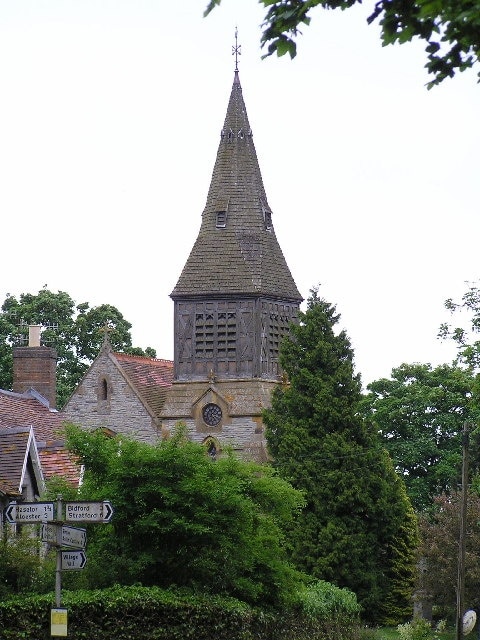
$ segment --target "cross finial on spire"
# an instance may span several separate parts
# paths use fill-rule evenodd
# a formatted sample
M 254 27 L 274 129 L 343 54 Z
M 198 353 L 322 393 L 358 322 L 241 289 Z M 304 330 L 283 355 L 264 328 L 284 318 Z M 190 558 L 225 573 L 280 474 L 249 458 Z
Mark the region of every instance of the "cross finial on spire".
M 238 72 L 238 56 L 241 55 L 241 45 L 238 45 L 238 29 L 236 26 L 235 31 L 235 44 L 232 48 L 232 55 L 235 55 L 235 72 Z
M 104 326 L 100 328 L 99 327 L 99 332 L 104 334 L 103 343 L 104 347 L 106 345 L 110 345 L 110 340 L 109 335 L 113 330 L 113 328 L 106 322 Z

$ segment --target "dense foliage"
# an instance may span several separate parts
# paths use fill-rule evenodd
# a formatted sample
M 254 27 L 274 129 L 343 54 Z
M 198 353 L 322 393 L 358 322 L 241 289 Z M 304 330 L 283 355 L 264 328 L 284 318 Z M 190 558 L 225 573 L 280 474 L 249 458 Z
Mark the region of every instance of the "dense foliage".
M 307 504 L 291 533 L 292 558 L 298 567 L 308 573 L 354 591 L 363 607 L 363 617 L 372 622 L 394 624 L 410 616 L 414 573 L 414 557 L 417 540 L 415 516 L 402 480 L 395 472 L 389 455 L 382 446 L 374 428 L 358 414 L 361 392 L 359 377 L 354 374 L 352 349 L 344 331 L 334 332 L 339 318 L 334 307 L 318 296 L 318 290 L 312 290 L 306 313 L 300 313 L 300 324 L 292 328 L 292 335 L 282 344 L 281 363 L 290 383 L 273 394 L 272 409 L 265 411 L 266 434 L 269 448 L 280 474 L 305 493 Z
M 372 3 L 368 24 L 379 20 L 381 31 L 381 40 L 383 45 L 408 42 L 418 38 L 426 42 L 427 62 L 425 66 L 433 78 L 428 84 L 429 88 L 440 83 L 445 79 L 474 66 L 478 61 L 480 49 L 480 4 L 478 0 L 381 0 Z M 280 56 L 287 53 L 293 58 L 296 54 L 296 45 L 295 38 L 301 33 L 299 28 L 310 24 L 311 18 L 309 14 L 312 9 L 318 6 L 328 9 L 348 9 L 363 0 L 257 0 L 267 8 L 261 39 L 262 46 L 267 46 L 267 56 L 276 53 Z M 210 13 L 213 8 L 221 3 L 221 0 L 209 0 L 205 14 Z
M 295 605 L 280 612 L 266 612 L 233 599 L 136 586 L 124 587 L 115 586 L 109 589 L 93 591 L 81 591 L 65 593 L 62 605 L 68 609 L 68 637 L 72 640 L 91 638 L 98 640 L 182 640 L 189 637 L 198 640 L 328 640 L 355 640 L 358 629 L 358 606 L 350 594 L 325 583 L 313 585 L 311 589 L 298 593 Z M 46 640 L 50 638 L 50 609 L 53 605 L 53 595 L 40 597 L 20 598 L 0 603 L 0 626 L 3 640 L 23 640 L 27 638 Z
M 442 616 L 448 616 L 454 621 L 456 614 L 456 590 L 458 569 L 460 517 L 462 497 L 461 493 L 455 492 L 450 495 L 443 494 L 435 499 L 435 510 L 421 516 L 419 522 L 421 541 L 419 552 L 424 570 L 421 575 L 420 587 L 425 590 Z M 478 553 L 480 546 L 480 497 L 475 491 L 468 494 L 465 545 L 465 594 L 464 601 L 467 609 L 480 607 L 480 557 Z
M 60 291 L 55 293 L 45 288 L 35 294 L 21 294 L 18 299 L 9 293 L 2 305 L 0 315 L 0 389 L 11 389 L 13 376 L 12 346 L 27 346 L 29 325 L 39 325 L 43 326 L 42 337 L 42 344 L 53 347 L 57 350 L 58 357 L 57 374 L 57 404 L 61 408 L 73 391 L 97 354 L 104 339 L 104 328 L 108 325 L 109 340 L 116 351 L 155 357 L 155 351 L 149 347 L 145 351 L 133 347 L 130 333 L 131 325 L 115 307 L 105 304 L 91 308 L 87 302 L 76 304 L 68 294 Z
M 71 426 L 68 430 L 68 445 L 86 466 L 81 492 L 82 499 L 109 499 L 114 506 L 115 512 L 111 525 L 91 526 L 89 533 L 89 561 L 82 577 L 89 587 L 105 587 L 116 583 L 190 587 L 213 593 L 231 595 L 249 603 L 278 606 L 287 601 L 304 578 L 288 564 L 285 548 L 285 528 L 293 522 L 303 504 L 303 495 L 279 477 L 271 467 L 241 461 L 230 455 L 215 461 L 208 456 L 204 447 L 186 439 L 181 429 L 171 438 L 153 446 L 121 437 L 111 439 L 99 432 L 92 433 Z
M 368 393 L 362 403 L 362 414 L 372 419 L 398 471 L 404 479 L 410 499 L 417 510 L 423 510 L 430 507 L 436 495 L 456 489 L 460 480 L 462 455 L 461 434 L 464 423 L 475 419 L 475 412 L 472 400 L 475 379 L 468 369 L 447 365 L 443 365 L 433 368 L 428 364 L 404 364 L 392 371 L 391 379 L 380 379 L 368 385 Z
M 31 527 L 26 526 L 20 535 L 9 535 L 9 529 L 5 527 L 0 538 L 0 601 L 18 594 L 43 593 L 51 590 L 53 584 L 52 579 L 54 563 L 43 560 L 40 553 L 41 545 L 39 538 L 32 535 Z

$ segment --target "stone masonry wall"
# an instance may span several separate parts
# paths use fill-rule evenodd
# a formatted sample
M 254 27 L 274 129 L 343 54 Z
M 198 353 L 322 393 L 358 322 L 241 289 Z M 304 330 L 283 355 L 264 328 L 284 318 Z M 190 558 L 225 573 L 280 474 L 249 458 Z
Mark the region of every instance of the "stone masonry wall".
M 62 411 L 66 419 L 85 428 L 93 429 L 100 428 L 106 428 L 116 433 L 127 435 L 143 442 L 154 443 L 158 439 L 155 425 L 150 415 L 122 374 L 108 352 L 101 352 Z

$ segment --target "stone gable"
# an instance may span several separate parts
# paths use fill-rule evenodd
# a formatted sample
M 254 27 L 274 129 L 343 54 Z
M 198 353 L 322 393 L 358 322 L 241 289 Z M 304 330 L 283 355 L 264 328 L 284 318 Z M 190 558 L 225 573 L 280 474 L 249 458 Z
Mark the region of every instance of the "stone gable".
M 154 413 L 150 410 L 145 401 L 123 371 L 114 354 L 108 349 L 103 349 L 87 372 L 76 390 L 63 409 L 62 413 L 66 419 L 85 428 L 95 429 L 104 428 L 116 434 L 124 434 L 144 442 L 153 443 L 157 441 L 157 419 Z

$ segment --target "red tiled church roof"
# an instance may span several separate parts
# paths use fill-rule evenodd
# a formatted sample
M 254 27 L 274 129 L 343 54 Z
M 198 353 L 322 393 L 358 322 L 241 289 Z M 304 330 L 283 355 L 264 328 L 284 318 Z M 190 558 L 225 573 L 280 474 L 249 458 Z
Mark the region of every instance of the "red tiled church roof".
M 166 395 L 169 389 L 172 385 L 173 377 L 173 362 L 169 360 L 151 358 L 120 353 L 111 353 L 116 359 L 129 380 L 147 403 L 155 416 L 159 415 L 165 401 Z

